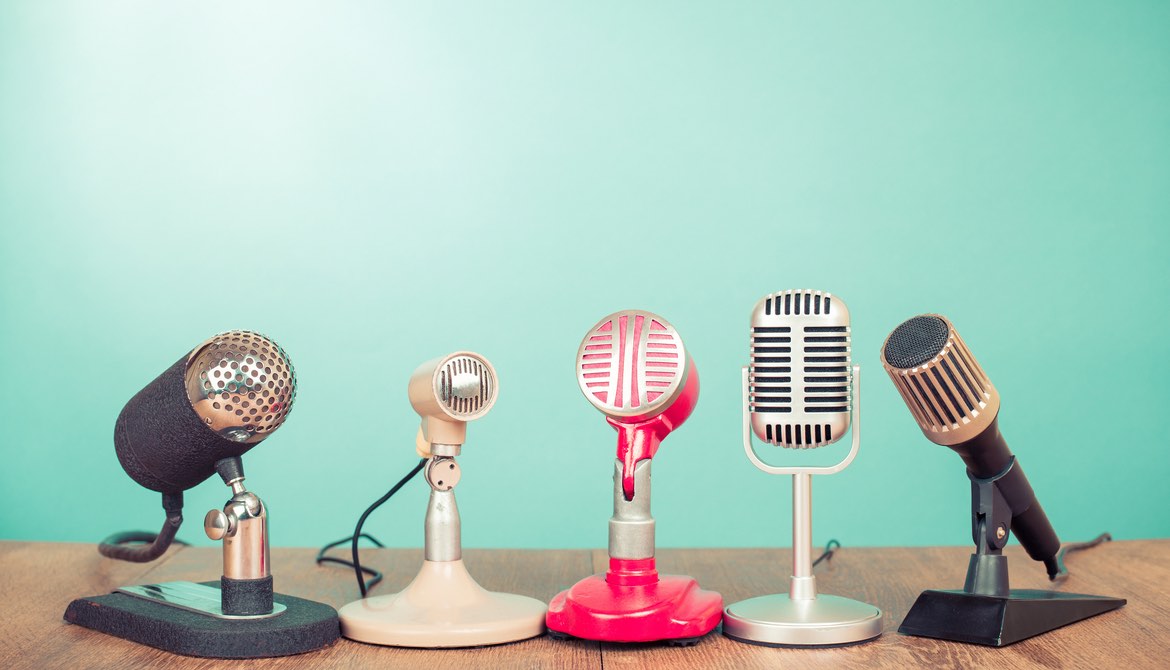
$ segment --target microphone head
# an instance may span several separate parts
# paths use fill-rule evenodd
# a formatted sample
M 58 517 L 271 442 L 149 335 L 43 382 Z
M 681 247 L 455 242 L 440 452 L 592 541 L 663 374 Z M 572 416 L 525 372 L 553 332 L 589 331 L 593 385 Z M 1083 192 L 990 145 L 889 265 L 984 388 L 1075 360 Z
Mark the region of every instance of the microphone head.
M 249 331 L 235 330 L 214 336 L 192 351 L 188 357 L 184 376 L 188 399 L 200 420 L 215 433 L 231 441 L 252 444 L 260 442 L 282 425 L 290 412 L 296 395 L 296 377 L 292 364 L 284 350 L 268 337 Z
M 579 387 L 591 404 L 612 419 L 625 423 L 637 423 L 660 415 L 672 406 L 683 394 L 694 366 L 677 331 L 665 318 L 644 310 L 623 310 L 605 317 L 590 329 L 579 347 L 576 364 Z
M 771 294 L 760 300 L 752 311 L 748 406 L 753 431 L 760 440 L 778 446 L 807 449 L 825 446 L 839 440 L 850 427 L 852 403 L 852 381 L 850 319 L 848 308 L 840 298 L 829 293 L 811 290 L 789 290 Z
M 494 404 L 498 393 L 498 379 L 495 369 L 487 359 L 480 355 L 469 351 L 459 351 L 424 363 L 414 371 L 408 385 L 408 395 L 413 408 L 422 420 L 416 439 L 416 451 L 421 458 L 432 457 L 432 445 L 439 444 L 460 447 L 466 440 L 466 423 L 484 416 Z
M 293 365 L 282 348 L 269 338 L 251 331 L 237 330 L 215 335 L 181 358 L 129 400 L 116 420 L 114 438 L 116 454 L 125 471 L 143 487 L 166 493 L 176 493 L 191 488 L 215 473 L 215 464 L 222 459 L 241 456 L 281 426 L 287 418 L 296 396 L 296 379 Z
M 498 379 L 495 369 L 489 361 L 479 354 L 468 351 L 459 351 L 424 363 L 415 370 L 408 385 L 408 394 L 413 408 L 423 418 L 430 417 L 449 422 L 467 422 L 484 416 L 493 406 L 498 394 Z
M 938 314 L 928 314 L 912 318 L 902 323 L 890 333 L 882 347 L 881 356 L 882 364 L 926 437 L 937 444 L 951 446 L 964 442 L 982 433 L 996 417 L 1000 404 L 998 393 L 949 320 Z

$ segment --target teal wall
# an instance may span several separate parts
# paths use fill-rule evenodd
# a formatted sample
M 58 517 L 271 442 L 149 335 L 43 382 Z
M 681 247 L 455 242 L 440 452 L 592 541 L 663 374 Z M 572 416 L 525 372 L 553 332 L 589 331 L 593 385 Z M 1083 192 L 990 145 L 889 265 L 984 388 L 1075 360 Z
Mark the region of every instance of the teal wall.
M 878 350 L 887 332 L 907 317 L 934 310 L 950 315 L 1003 395 L 1002 427 L 1062 537 L 1071 542 L 1111 529 L 1119 538 L 1170 537 L 1166 348 L 1170 193 L 1170 5 L 1164 3 L 501 3 L 140 2 L 9 2 L 0 6 L 0 510 L 0 538 L 92 542 L 117 529 L 158 527 L 159 500 L 124 476 L 113 453 L 111 430 L 121 404 L 174 360 L 212 333 L 242 326 L 272 335 L 292 354 L 302 387 L 288 424 L 248 456 L 249 483 L 270 505 L 277 545 L 314 545 L 346 535 L 360 511 L 412 465 L 416 419 L 404 394 L 409 373 L 423 360 L 463 347 L 488 355 L 502 376 L 500 399 L 491 414 L 471 426 L 458 490 L 468 546 L 592 547 L 605 545 L 615 434 L 577 390 L 572 364 L 580 338 L 600 316 L 628 306 L 656 310 L 679 328 L 701 371 L 702 395 L 693 419 L 666 441 L 654 464 L 659 543 L 674 546 L 788 545 L 790 482 L 755 471 L 740 445 L 740 367 L 748 359 L 748 311 L 768 291 L 813 286 L 842 296 L 853 312 L 854 354 L 865 378 L 862 452 L 852 468 L 814 484 L 814 538 L 853 546 L 969 543 L 967 482 L 958 457 L 924 440 L 879 365 Z M 417 481 L 367 526 L 391 545 L 420 545 L 426 488 Z M 186 540 L 202 541 L 201 515 L 227 498 L 222 484 L 208 481 L 188 494 Z

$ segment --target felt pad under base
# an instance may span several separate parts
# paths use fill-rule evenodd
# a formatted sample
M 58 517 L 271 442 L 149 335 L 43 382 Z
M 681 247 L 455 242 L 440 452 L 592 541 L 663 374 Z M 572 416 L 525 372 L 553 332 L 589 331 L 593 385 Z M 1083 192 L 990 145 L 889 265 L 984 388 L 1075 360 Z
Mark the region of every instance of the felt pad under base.
M 340 629 L 336 610 L 328 605 L 277 593 L 273 599 L 288 608 L 279 616 L 261 619 L 229 620 L 200 614 L 121 593 L 110 594 L 78 599 L 70 603 L 64 615 L 66 621 L 107 634 L 182 655 L 211 658 L 258 658 L 283 656 L 308 652 L 329 646 L 340 637 Z M 204 582 L 210 586 L 219 587 L 219 582 Z

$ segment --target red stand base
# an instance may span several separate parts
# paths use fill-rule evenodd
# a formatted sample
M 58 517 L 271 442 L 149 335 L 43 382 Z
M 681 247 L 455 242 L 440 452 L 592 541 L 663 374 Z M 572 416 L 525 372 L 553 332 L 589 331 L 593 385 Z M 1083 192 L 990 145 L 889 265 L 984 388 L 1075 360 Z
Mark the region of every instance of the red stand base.
M 701 590 L 695 579 L 686 576 L 658 575 L 654 559 L 627 560 L 611 558 L 609 571 L 604 575 L 589 576 L 555 597 L 550 604 L 546 622 L 550 633 L 592 640 L 619 642 L 694 641 L 711 631 L 719 624 L 722 614 L 722 598 L 718 593 Z

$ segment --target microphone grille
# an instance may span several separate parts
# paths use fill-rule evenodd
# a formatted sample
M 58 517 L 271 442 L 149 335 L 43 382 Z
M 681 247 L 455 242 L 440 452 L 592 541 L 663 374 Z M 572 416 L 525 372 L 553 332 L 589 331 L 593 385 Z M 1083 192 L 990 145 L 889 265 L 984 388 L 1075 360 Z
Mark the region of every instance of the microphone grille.
M 498 389 L 496 373 L 492 365 L 484 358 L 469 352 L 462 352 L 451 355 L 437 367 L 434 377 L 434 389 L 436 396 L 446 412 L 455 419 L 467 421 L 479 418 L 488 412 L 496 400 Z
M 257 443 L 281 426 L 288 416 L 296 396 L 296 375 L 290 359 L 282 348 L 266 336 L 246 330 L 234 330 L 213 336 L 191 352 L 188 358 L 185 377 L 188 400 L 204 424 L 223 437 L 235 442 Z
M 607 316 L 590 329 L 580 345 L 577 358 L 577 375 L 579 386 L 589 402 L 607 415 L 634 421 L 649 419 L 665 411 L 683 389 L 690 363 L 682 340 L 675 328 L 662 317 L 647 311 L 625 310 Z
M 944 349 L 950 336 L 950 329 L 944 319 L 934 316 L 925 315 L 910 319 L 899 325 L 887 338 L 883 351 L 885 360 L 894 368 L 908 369 L 916 367 L 932 359 Z
M 790 290 L 770 294 L 758 302 L 752 314 L 751 351 L 748 404 L 753 430 L 760 439 L 770 444 L 793 448 L 814 448 L 827 445 L 840 439 L 849 427 L 852 393 L 851 341 L 849 312 L 843 301 L 830 293 L 812 290 Z
M 940 315 L 929 314 L 915 317 L 899 325 L 887 338 L 881 350 L 882 364 L 926 437 L 937 444 L 951 446 L 973 438 L 985 429 L 995 417 L 1000 405 L 998 393 L 949 320 Z

